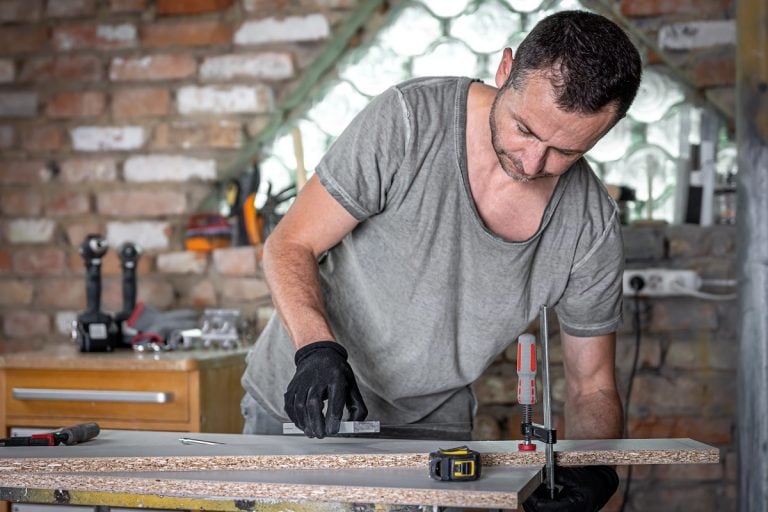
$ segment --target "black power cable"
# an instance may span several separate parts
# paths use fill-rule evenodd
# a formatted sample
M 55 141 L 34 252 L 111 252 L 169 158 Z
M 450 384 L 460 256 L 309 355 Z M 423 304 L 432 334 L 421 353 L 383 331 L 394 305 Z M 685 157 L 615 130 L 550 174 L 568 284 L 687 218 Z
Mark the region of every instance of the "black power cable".
M 640 299 L 639 292 L 644 286 L 644 280 L 636 276 L 631 279 L 629 284 L 634 291 L 634 302 L 633 329 L 635 333 L 635 344 L 632 364 L 630 373 L 624 402 L 625 406 L 624 423 L 623 430 L 626 437 L 629 433 L 629 418 L 630 400 L 634 381 L 638 366 L 642 329 L 641 331 Z M 628 466 L 625 486 L 620 511 L 623 512 L 628 503 L 631 483 L 633 465 Z

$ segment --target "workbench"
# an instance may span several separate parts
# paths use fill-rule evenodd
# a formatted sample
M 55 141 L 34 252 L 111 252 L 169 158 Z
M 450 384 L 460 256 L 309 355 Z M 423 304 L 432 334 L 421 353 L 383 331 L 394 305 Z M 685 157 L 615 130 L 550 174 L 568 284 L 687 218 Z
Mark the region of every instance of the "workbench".
M 0 448 L 0 499 L 16 502 L 222 511 L 279 510 L 387 510 L 406 505 L 515 509 L 540 484 L 545 452 L 540 445 L 535 452 L 518 452 L 518 441 L 472 441 L 465 444 L 482 454 L 482 471 L 479 480 L 466 482 L 439 482 L 428 478 L 428 453 L 439 448 L 452 448 L 444 441 L 379 439 L 362 437 L 333 437 L 320 440 L 296 436 L 262 436 L 106 430 L 93 440 L 75 446 Z M 719 463 L 719 450 L 689 439 L 636 440 L 559 441 L 556 445 L 556 460 L 558 465 Z M 187 436 L 213 444 L 182 444 L 179 438 Z
M 246 349 L 227 350 L 218 349 L 141 353 L 128 349 L 120 349 L 107 353 L 80 353 L 73 344 L 58 344 L 42 350 L 0 355 L 0 434 L 5 438 L 13 427 L 57 428 L 94 420 L 103 428 L 124 429 L 238 433 L 242 431 L 242 416 L 238 405 L 243 393 L 240 381 L 245 365 Z

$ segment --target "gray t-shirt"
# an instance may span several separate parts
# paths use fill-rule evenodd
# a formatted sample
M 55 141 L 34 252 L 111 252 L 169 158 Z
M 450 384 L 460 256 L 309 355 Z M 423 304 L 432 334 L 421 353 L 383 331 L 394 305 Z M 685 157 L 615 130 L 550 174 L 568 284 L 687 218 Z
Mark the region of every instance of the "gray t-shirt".
M 554 307 L 563 330 L 578 337 L 612 333 L 620 324 L 623 254 L 617 207 L 583 158 L 559 179 L 536 234 L 524 242 L 510 242 L 489 231 L 476 210 L 468 185 L 465 138 L 468 78 L 423 78 L 405 82 L 376 97 L 342 134 L 316 169 L 324 188 L 361 223 L 339 243 L 319 259 L 320 277 L 330 324 L 338 342 L 345 347 L 370 413 L 368 418 L 392 424 L 426 421 L 471 421 L 471 384 L 536 318 L 543 303 Z M 294 372 L 294 347 L 276 314 L 250 352 L 242 385 L 266 410 L 285 421 L 282 397 Z

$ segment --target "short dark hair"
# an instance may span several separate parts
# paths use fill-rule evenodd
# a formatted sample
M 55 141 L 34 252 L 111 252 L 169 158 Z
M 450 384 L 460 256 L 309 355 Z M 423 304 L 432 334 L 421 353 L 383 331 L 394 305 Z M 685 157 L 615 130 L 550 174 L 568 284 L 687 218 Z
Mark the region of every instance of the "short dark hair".
M 619 26 L 603 16 L 585 11 L 561 11 L 546 17 L 536 24 L 518 47 L 507 82 L 503 86 L 521 89 L 530 73 L 541 71 L 548 73 L 556 93 L 558 107 L 566 111 L 592 114 L 615 102 L 617 118 L 624 117 L 638 90 L 642 67 L 639 52 Z

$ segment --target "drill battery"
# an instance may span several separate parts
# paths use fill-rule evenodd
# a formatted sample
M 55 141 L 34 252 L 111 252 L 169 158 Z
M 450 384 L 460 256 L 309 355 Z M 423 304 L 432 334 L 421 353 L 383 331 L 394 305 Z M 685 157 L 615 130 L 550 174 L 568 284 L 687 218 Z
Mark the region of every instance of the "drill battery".
M 481 460 L 479 452 L 470 449 L 466 446 L 461 446 L 450 449 L 441 449 L 430 453 L 429 470 L 431 479 L 442 481 L 470 481 L 479 478 L 481 471 Z

